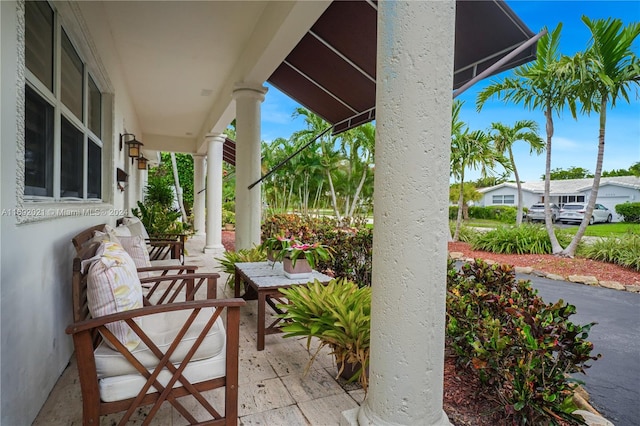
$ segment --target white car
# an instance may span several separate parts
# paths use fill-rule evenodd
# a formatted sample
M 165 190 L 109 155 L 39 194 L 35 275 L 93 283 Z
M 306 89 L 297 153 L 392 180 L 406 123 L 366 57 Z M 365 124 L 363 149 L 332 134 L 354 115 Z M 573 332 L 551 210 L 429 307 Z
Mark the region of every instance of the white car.
M 532 205 L 529 209 L 528 213 L 526 217 L 529 222 L 540 221 L 545 222 L 545 212 L 543 203 L 538 203 Z M 559 208 L 556 204 L 552 203 L 550 205 L 552 223 L 556 222 L 559 212 Z
M 565 203 L 559 211 L 559 215 L 557 221 L 562 223 L 575 222 L 582 222 L 587 207 L 587 203 Z M 612 220 L 612 215 L 611 211 L 601 204 L 595 204 L 592 216 L 589 222 L 590 225 L 597 222 L 603 222 L 610 223 Z

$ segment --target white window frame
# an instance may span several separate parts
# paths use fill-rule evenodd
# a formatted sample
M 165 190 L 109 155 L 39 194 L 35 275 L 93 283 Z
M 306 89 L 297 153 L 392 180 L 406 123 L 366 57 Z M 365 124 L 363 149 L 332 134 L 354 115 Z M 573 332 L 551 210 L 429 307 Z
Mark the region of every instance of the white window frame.
M 515 203 L 515 196 L 512 194 L 499 194 L 495 195 L 492 195 L 492 204 L 495 205 L 514 205 Z M 511 201 L 512 202 L 508 203 L 504 200 L 508 197 Z
M 18 91 L 16 99 L 18 132 L 17 137 L 17 151 L 16 220 L 18 224 L 69 216 L 106 215 L 112 209 L 115 187 L 110 176 L 115 173 L 115 167 L 109 159 L 114 155 L 113 130 L 114 103 L 113 87 L 97 52 L 91 36 L 86 30 L 88 28 L 82 17 L 80 6 L 74 3 L 54 3 L 46 2 L 54 13 L 54 63 L 53 92 L 40 82 L 38 78 L 26 68 L 24 45 L 19 45 L 17 65 L 18 71 L 17 86 L 22 87 L 28 86 L 33 90 L 54 108 L 53 175 L 53 196 L 25 195 L 25 178 L 25 90 Z M 83 137 L 83 197 L 60 197 L 60 171 L 61 119 L 62 115 L 82 131 Z M 83 65 L 83 119 L 79 120 L 60 102 L 60 81 L 61 33 L 63 27 Z M 88 186 L 88 143 L 95 143 L 101 150 L 101 177 L 99 198 L 87 198 Z M 89 75 L 101 93 L 100 138 L 89 129 L 88 105 L 89 99 Z M 18 20 L 18 40 L 25 41 L 25 0 L 17 0 L 16 5 Z

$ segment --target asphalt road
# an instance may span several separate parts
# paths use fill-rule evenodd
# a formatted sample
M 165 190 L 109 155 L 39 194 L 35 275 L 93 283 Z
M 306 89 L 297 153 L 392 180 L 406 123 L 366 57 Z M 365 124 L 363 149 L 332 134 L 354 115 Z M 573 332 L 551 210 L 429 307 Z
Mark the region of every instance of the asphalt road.
M 592 367 L 586 370 L 586 375 L 579 374 L 575 377 L 585 382 L 584 386 L 591 397 L 591 404 L 616 426 L 640 426 L 640 294 L 551 280 L 531 275 L 518 275 L 518 278 L 530 280 L 546 303 L 552 303 L 561 299 L 576 306 L 577 313 L 570 318 L 575 324 L 597 323 L 589 332 L 589 339 L 594 345 L 594 354 L 601 353 L 603 357 L 592 363 Z

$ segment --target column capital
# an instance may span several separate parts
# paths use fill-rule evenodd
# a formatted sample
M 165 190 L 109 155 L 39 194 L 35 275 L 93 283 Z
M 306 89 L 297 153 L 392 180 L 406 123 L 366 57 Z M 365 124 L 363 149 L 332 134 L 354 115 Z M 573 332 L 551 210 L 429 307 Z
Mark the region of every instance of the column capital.
M 207 154 L 201 153 L 191 153 L 192 158 L 196 159 L 201 158 L 206 158 Z
M 209 143 L 210 142 L 215 142 L 224 143 L 226 139 L 227 135 L 226 134 L 214 133 L 210 133 L 206 135 L 205 136 L 205 142 Z
M 239 82 L 234 84 L 233 95 L 233 99 L 246 98 L 252 98 L 260 101 L 264 101 L 265 95 L 269 89 L 259 84 L 249 83 L 243 82 Z

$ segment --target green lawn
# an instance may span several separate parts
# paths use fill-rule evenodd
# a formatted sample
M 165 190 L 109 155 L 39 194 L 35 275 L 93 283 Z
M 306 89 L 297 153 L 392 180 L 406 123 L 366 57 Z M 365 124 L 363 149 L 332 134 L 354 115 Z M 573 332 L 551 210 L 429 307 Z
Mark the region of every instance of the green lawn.
M 601 237 L 621 237 L 629 232 L 640 233 L 640 224 L 620 223 L 616 223 L 602 224 L 598 223 L 587 227 L 585 234 L 586 236 Z M 570 233 L 574 234 L 578 231 L 578 226 L 572 226 L 565 229 Z
M 587 227 L 585 234 L 586 236 L 603 237 L 619 237 L 623 236 L 628 232 L 640 233 L 640 224 L 620 223 L 611 223 L 607 224 L 599 223 Z M 472 227 L 487 228 L 495 228 L 499 226 L 506 226 L 511 225 L 505 223 L 493 220 L 477 219 L 470 219 L 469 221 L 465 221 L 464 225 Z M 575 234 L 578 229 L 578 225 L 563 228 L 570 234 Z M 544 224 L 540 224 L 540 226 L 544 226 Z

